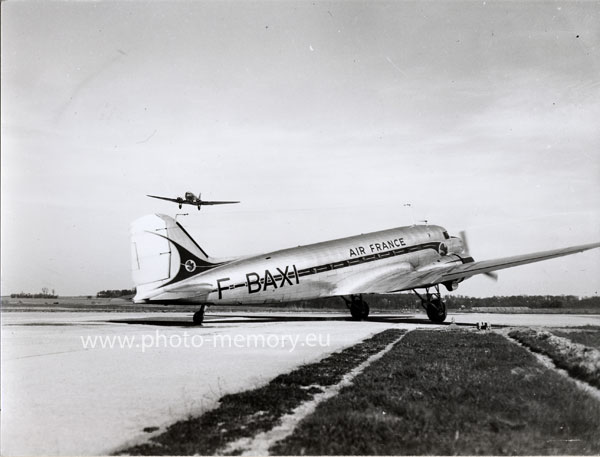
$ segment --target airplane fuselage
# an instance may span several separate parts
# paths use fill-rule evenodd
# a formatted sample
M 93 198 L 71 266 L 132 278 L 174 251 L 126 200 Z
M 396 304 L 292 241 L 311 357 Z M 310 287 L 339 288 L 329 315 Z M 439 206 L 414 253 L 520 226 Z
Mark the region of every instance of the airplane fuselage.
M 186 192 L 185 195 L 185 203 L 192 204 L 196 204 L 196 203 L 198 200 L 194 193 L 190 192 Z
M 434 225 L 422 226 L 403 227 L 287 249 L 241 259 L 214 268 L 185 280 L 186 284 L 212 284 L 213 288 L 203 299 L 212 304 L 261 303 L 271 303 L 348 294 L 363 281 L 367 281 L 383 269 L 396 271 L 403 270 L 410 272 L 435 264 L 439 261 L 463 263 L 457 255 L 463 250 L 462 244 L 458 238 L 450 238 L 444 228 Z

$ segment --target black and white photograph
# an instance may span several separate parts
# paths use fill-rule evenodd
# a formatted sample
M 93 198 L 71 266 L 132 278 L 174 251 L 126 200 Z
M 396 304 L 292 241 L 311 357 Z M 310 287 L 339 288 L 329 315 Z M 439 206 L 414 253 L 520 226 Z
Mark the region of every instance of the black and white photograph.
M 600 0 L 345 0 L 2 0 L 1 7 L 1 151 L 0 455 L 4 456 L 211 455 L 600 455 Z

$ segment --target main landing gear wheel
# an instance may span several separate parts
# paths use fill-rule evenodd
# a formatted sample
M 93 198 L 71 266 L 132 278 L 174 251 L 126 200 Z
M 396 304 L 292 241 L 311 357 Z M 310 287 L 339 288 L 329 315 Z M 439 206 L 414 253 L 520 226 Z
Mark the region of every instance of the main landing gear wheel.
M 429 292 L 429 288 L 426 288 L 426 292 L 425 296 L 420 295 L 416 290 L 412 290 L 421 300 L 421 304 L 425 310 L 429 319 L 436 324 L 442 324 L 446 319 L 447 315 L 447 311 L 445 303 L 441 297 L 439 290 L 439 285 L 435 285 L 435 291 L 432 293 Z
M 200 310 L 193 314 L 193 320 L 194 324 L 198 325 L 202 325 L 204 317 L 206 305 L 202 305 Z
M 428 317 L 432 322 L 437 323 L 443 323 L 447 317 L 447 313 L 445 304 L 442 299 L 437 298 L 433 298 L 427 303 L 426 312 Z
M 366 320 L 369 314 L 370 309 L 368 304 L 363 300 L 361 295 L 353 295 L 349 300 L 344 297 L 342 297 L 346 303 L 346 305 L 350 311 L 351 315 L 354 320 Z

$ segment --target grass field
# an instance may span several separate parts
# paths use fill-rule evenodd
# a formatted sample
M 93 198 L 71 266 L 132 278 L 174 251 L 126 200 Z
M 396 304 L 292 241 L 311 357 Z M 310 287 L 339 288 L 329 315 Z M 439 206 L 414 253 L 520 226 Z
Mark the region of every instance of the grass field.
M 581 328 L 564 330 L 552 329 L 551 333 L 557 336 L 566 338 L 576 343 L 582 344 L 586 346 L 600 350 L 600 328 L 596 327 L 588 327 L 586 328 Z
M 271 447 L 271 454 L 322 455 L 454 455 L 479 455 L 598 454 L 600 450 L 600 404 L 557 373 L 541 366 L 531 354 L 497 334 L 466 331 L 415 331 L 410 333 L 388 353 L 375 363 L 337 396 L 322 404 L 296 428 L 292 435 Z
M 530 329 L 518 329 L 510 332 L 509 335 L 536 352 L 543 354 L 551 358 L 557 366 L 564 369 L 573 376 L 594 386 L 600 389 L 600 350 L 590 347 L 575 343 L 569 338 L 558 337 L 546 331 L 541 331 Z M 595 340 L 597 337 L 590 337 Z
M 199 304 L 173 304 L 169 305 L 159 304 L 135 304 L 128 300 L 115 298 L 60 297 L 56 299 L 24 298 L 18 298 L 2 297 L 1 312 L 119 312 L 134 313 L 157 312 L 170 313 L 175 312 L 179 313 L 184 312 L 195 313 L 199 308 Z M 340 302 L 339 306 L 328 309 L 298 307 L 293 305 L 274 307 L 266 305 L 241 305 L 209 307 L 207 314 L 239 312 L 332 312 L 346 311 L 346 307 Z

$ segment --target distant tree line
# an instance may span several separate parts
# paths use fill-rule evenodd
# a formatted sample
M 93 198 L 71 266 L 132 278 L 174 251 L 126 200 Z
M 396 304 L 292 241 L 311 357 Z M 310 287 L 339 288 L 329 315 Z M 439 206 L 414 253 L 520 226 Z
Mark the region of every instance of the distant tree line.
M 135 295 L 136 291 L 135 287 L 134 289 L 109 290 L 105 290 L 99 291 L 96 295 L 97 298 L 113 298 L 126 296 Z
M 600 297 L 588 297 L 582 298 L 570 295 L 558 296 L 527 296 L 523 295 L 515 296 L 503 296 L 480 298 L 448 294 L 443 296 L 449 309 L 469 309 L 481 307 L 522 307 L 535 309 L 564 308 L 600 308 Z M 366 294 L 362 296 L 372 309 L 405 309 L 412 310 L 421 308 L 420 299 L 411 293 L 385 295 L 375 294 Z M 345 309 L 344 300 L 338 297 L 296 301 L 291 303 L 280 303 L 270 304 L 271 308 L 295 306 L 299 308 L 326 309 Z
M 21 291 L 20 293 L 16 293 L 10 294 L 11 298 L 58 298 L 58 295 L 56 294 L 54 289 L 51 290 L 47 288 L 42 288 L 41 293 L 28 293 Z
M 459 295 L 456 296 L 448 295 L 445 297 L 448 308 L 463 308 L 486 307 L 525 307 L 534 309 L 565 308 L 589 308 L 600 307 L 600 297 L 585 297 L 583 298 L 571 295 L 564 295 L 558 296 L 546 295 L 524 296 L 526 295 L 512 296 L 500 296 L 481 298 L 468 297 Z

